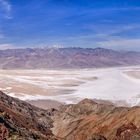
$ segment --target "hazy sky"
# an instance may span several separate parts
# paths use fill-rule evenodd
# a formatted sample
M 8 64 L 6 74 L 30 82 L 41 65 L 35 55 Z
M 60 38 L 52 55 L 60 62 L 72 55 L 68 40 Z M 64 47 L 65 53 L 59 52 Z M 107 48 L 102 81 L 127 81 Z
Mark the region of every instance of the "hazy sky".
M 140 0 L 0 0 L 0 49 L 10 48 L 31 47 L 37 47 L 51 45 L 58 45 L 68 47 L 74 46 L 75 47 L 93 47 L 91 48 L 102 47 L 115 49 L 122 50 L 140 50 Z

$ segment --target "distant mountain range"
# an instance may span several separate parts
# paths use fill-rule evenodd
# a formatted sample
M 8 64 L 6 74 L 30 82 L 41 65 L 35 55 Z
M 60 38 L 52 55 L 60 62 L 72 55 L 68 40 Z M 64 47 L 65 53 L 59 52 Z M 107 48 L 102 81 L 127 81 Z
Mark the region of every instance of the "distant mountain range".
M 52 48 L 46 48 L 42 49 L 36 48 L 34 49 L 29 48 L 25 49 L 14 49 L 0 50 L 0 68 L 3 69 L 34 69 L 47 68 L 51 69 L 52 68 L 94 68 L 107 67 L 120 66 L 139 65 L 140 63 L 140 52 L 132 52 L 116 51 L 109 49 L 98 48 L 94 49 L 88 48 L 58 48 L 60 49 Z

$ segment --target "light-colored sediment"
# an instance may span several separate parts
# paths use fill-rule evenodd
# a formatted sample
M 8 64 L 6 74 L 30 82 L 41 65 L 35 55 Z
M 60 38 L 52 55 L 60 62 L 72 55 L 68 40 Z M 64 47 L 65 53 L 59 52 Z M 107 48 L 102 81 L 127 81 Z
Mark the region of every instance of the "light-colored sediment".
M 129 76 L 136 79 L 140 79 L 140 69 L 136 69 L 138 70 L 128 71 L 124 72 Z
M 76 103 L 81 100 L 85 98 L 100 100 L 110 101 L 118 105 L 125 106 L 130 105 L 132 106 L 140 104 L 140 67 L 120 67 L 116 68 L 94 69 L 72 70 L 0 70 L 0 90 L 14 97 L 24 100 L 33 100 L 34 104 L 36 100 L 52 100 L 59 102 L 70 103 Z
M 22 100 L 34 100 L 32 101 L 39 100 L 55 100 L 61 102 L 71 103 L 77 100 L 79 101 L 78 98 L 74 98 L 72 95 L 77 89 L 78 86 L 83 84 L 89 81 L 97 80 L 97 77 L 93 76 L 90 75 L 92 74 L 88 74 L 89 70 L 55 70 L 0 70 L 0 90 L 1 90 L 11 96 L 16 97 Z
M 64 105 L 64 103 L 61 103 L 57 101 L 51 100 L 33 100 L 29 101 L 26 101 L 29 103 L 35 106 L 40 108 L 47 109 L 53 108 L 57 109 L 62 105 Z

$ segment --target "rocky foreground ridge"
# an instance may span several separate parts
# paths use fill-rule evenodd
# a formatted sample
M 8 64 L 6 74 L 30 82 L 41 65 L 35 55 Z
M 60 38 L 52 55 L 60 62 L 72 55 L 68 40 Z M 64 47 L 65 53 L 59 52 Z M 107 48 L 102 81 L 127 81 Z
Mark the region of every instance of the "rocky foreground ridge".
M 20 100 L 10 97 L 1 92 L 0 93 L 0 140 L 140 140 L 140 107 L 134 107 L 130 108 L 124 107 L 116 107 L 113 105 L 104 104 L 100 104 L 88 99 L 86 99 L 74 105 L 65 105 L 61 106 L 58 110 L 54 109 L 46 110 L 40 109 Z
M 14 98 L 10 97 L 5 94 L 1 92 L 0 93 L 0 140 L 56 140 L 50 129 L 52 126 L 53 121 L 52 120 L 50 117 L 52 115 L 53 111 L 49 110 L 47 111 L 33 106 L 27 103 Z

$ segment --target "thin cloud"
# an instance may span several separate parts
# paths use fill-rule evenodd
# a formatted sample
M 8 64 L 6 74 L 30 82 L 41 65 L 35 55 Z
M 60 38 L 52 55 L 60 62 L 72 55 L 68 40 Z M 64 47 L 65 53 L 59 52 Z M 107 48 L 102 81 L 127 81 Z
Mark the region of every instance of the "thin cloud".
M 111 8 L 108 10 L 117 11 L 130 11 L 128 10 L 139 11 L 140 9 L 140 7 L 120 7 L 118 8 Z
M 115 7 L 113 8 L 108 8 L 96 9 L 94 10 L 105 11 L 131 11 L 129 10 L 134 11 L 139 11 L 140 9 L 140 7 Z
M 16 47 L 12 45 L 14 44 L 0 44 L 0 50 L 10 49 L 14 49 Z
M 99 40 L 106 41 L 116 39 L 120 39 L 120 37 L 115 35 L 121 33 L 128 31 L 126 32 L 131 32 L 131 30 L 133 31 L 135 29 L 139 29 L 140 27 L 140 25 L 138 24 L 129 24 L 131 25 L 127 25 L 120 27 L 116 27 L 115 29 L 115 27 L 112 29 L 108 28 L 104 31 L 98 31 L 95 33 L 90 34 L 86 35 L 78 35 L 65 37 L 57 39 L 58 40 L 69 41 L 67 40 L 72 41 L 79 41 L 77 40 L 81 41 L 84 40 L 91 41 L 89 40 L 93 41 L 97 41 Z M 93 29 L 94 27 L 94 29 L 98 27 L 94 26 Z
M 117 28 L 112 30 L 110 29 L 108 30 L 111 30 L 107 32 L 106 30 L 106 33 L 100 33 L 95 36 L 102 37 L 106 37 L 111 36 L 116 34 L 125 32 L 126 31 L 130 31 L 135 29 L 139 29 L 140 27 L 140 25 L 139 24 L 135 25 L 136 24 L 132 25 L 127 25 L 120 27 Z
M 123 38 L 120 36 L 115 35 L 121 33 L 128 31 L 126 32 L 131 32 L 131 30 L 138 29 L 140 28 L 140 25 L 138 24 L 130 24 L 120 27 L 115 28 L 117 29 L 107 29 L 110 31 L 105 31 L 101 33 L 101 32 L 96 33 L 87 35 L 74 36 L 62 38 L 60 39 L 62 43 L 63 42 L 74 42 L 73 44 L 79 45 L 80 46 L 85 45 L 86 47 L 88 46 L 108 48 L 117 49 L 127 50 L 127 49 L 131 50 L 130 49 L 134 50 L 132 49 L 138 50 L 140 47 L 140 39 L 127 38 Z M 57 39 L 56 42 L 58 41 Z
M 140 47 L 140 38 L 136 39 L 123 39 L 113 40 L 100 42 L 97 44 L 101 47 L 108 48 L 118 48 L 118 47 L 125 50 L 126 49 L 139 49 Z
M 4 17 L 5 15 L 5 18 L 10 19 L 12 18 L 11 15 L 12 6 L 8 0 L 0 0 L 0 6 L 1 6 L 5 13 Z

